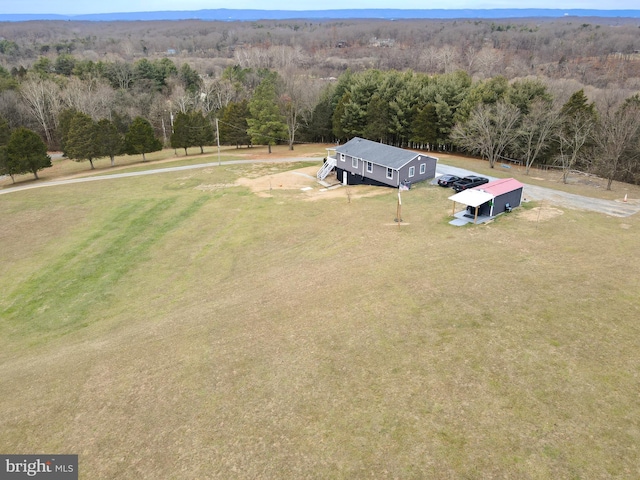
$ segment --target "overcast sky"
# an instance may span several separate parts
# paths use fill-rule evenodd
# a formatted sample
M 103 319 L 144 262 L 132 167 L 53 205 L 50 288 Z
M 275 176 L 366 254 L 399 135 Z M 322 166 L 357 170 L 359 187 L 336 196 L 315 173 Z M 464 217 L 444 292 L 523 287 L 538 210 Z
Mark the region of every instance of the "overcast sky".
M 640 0 L 611 0 L 604 2 L 600 0 L 526 0 L 522 2 L 514 2 L 510 0 L 432 0 L 431 2 L 423 0 L 352 0 L 348 2 L 341 0 L 265 0 L 108 0 L 104 1 L 86 0 L 0 0 L 0 12 L 5 14 L 20 13 L 46 13 L 72 15 L 77 14 L 130 12 L 176 10 L 192 10 L 226 8 L 240 9 L 285 10 L 309 10 L 369 8 L 389 8 L 410 9 L 513 8 L 600 9 L 614 10 L 623 9 L 640 9 Z

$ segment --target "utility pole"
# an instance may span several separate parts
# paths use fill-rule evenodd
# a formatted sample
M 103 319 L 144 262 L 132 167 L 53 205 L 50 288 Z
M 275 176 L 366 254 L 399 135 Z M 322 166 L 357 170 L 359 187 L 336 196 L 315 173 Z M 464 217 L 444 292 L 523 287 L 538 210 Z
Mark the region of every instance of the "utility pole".
M 218 158 L 218 162 L 219 166 L 221 165 L 220 154 L 220 144 L 219 125 L 218 119 L 217 116 L 215 120 L 216 126 L 216 136 L 217 144 Z

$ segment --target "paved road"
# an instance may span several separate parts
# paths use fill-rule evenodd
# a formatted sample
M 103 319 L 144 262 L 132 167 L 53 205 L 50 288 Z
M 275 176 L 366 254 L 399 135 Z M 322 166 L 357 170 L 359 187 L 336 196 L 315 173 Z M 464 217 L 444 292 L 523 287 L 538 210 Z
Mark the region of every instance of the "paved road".
M 544 201 L 545 200 L 558 206 L 598 212 L 617 217 L 627 217 L 640 212 L 640 204 L 619 202 L 576 195 L 552 189 L 525 184 L 524 192 L 525 198 Z M 84 177 L 62 180 L 34 183 L 28 185 L 11 187 L 0 190 L 0 195 L 36 188 L 86 182 L 107 180 L 165 173 L 213 167 L 224 165 L 259 163 L 281 163 L 311 161 L 322 161 L 322 158 L 305 157 L 301 158 L 283 158 L 260 160 L 240 160 L 197 164 L 184 166 L 153 169 L 136 172 Z M 451 174 L 461 176 L 477 174 L 471 171 L 438 163 L 437 174 Z M 487 177 L 492 181 L 496 177 Z

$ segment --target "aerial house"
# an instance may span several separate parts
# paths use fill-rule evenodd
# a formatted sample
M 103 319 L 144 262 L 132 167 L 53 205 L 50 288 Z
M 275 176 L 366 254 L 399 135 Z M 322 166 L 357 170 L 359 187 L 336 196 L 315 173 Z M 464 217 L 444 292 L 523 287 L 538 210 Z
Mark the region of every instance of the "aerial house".
M 354 137 L 346 143 L 335 148 L 335 156 L 328 155 L 325 163 L 316 176 L 321 180 L 335 167 L 338 181 L 351 185 L 361 184 L 398 187 L 402 184 L 414 183 L 434 178 L 438 159 L 428 155 L 383 144 L 360 138 Z

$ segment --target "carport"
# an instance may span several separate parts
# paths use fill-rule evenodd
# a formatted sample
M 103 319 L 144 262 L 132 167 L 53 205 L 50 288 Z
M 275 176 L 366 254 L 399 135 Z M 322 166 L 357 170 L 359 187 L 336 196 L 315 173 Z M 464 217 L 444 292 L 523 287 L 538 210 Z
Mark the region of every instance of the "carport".
M 464 218 L 473 218 L 473 223 L 478 223 L 479 218 L 486 221 L 504 212 L 509 212 L 514 208 L 520 206 L 523 196 L 523 189 L 524 185 L 515 179 L 511 178 L 497 179 L 490 182 L 458 193 L 448 198 L 453 201 L 453 215 L 461 220 Z M 467 206 L 466 211 L 455 213 L 456 203 L 460 203 Z M 470 223 L 468 222 L 455 222 L 458 224 Z M 468 214 L 469 210 L 473 215 Z
M 491 194 L 481 190 L 471 189 L 465 190 L 449 197 L 449 199 L 453 201 L 453 208 L 452 215 L 456 217 L 456 203 L 462 204 L 473 209 L 474 213 L 472 218 L 474 224 L 477 223 L 479 211 L 479 207 L 484 204 L 493 200 L 494 196 Z M 468 217 L 465 211 L 462 212 L 463 216 Z

